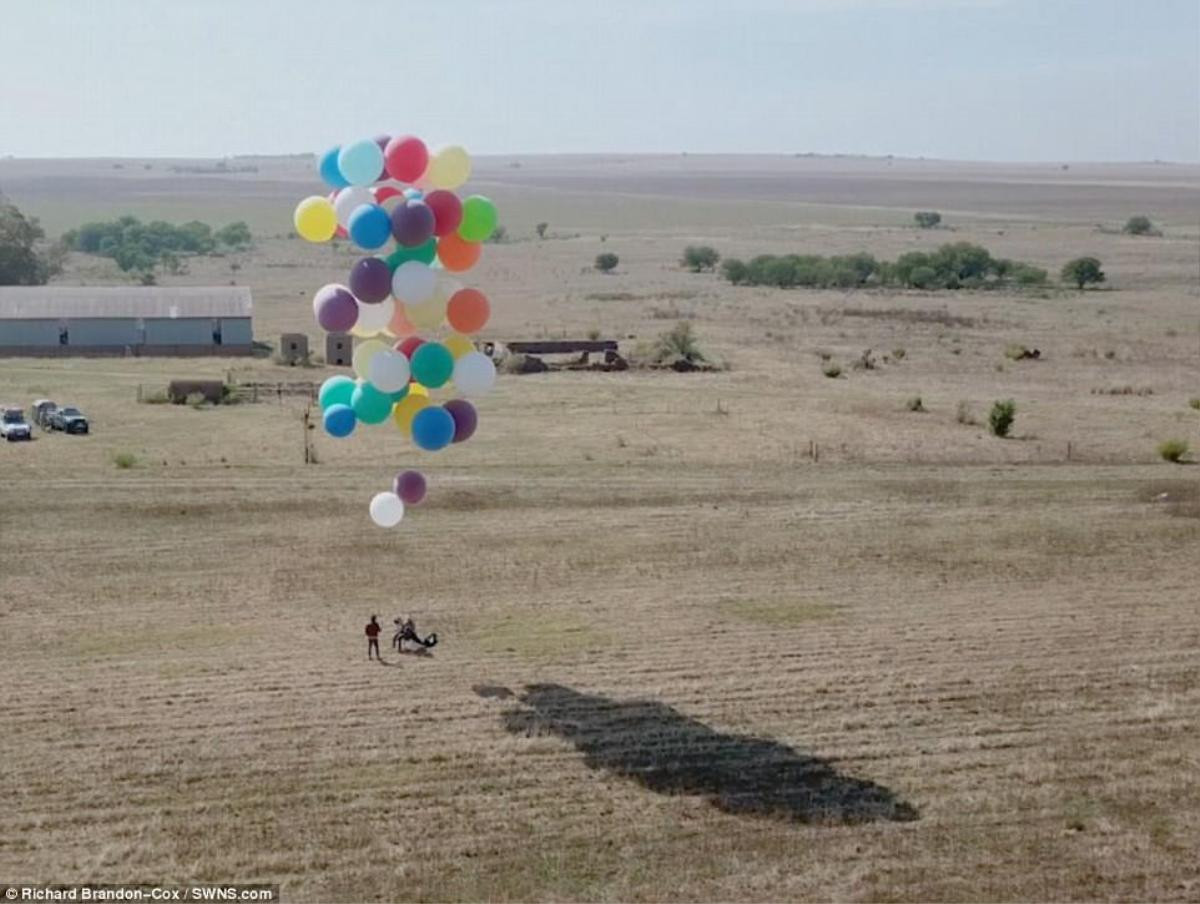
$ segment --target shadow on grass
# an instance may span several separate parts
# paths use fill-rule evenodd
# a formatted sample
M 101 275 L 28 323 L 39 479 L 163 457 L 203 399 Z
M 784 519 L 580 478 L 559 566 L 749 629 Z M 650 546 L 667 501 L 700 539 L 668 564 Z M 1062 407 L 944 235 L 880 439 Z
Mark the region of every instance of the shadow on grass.
M 659 702 L 639 700 L 619 701 L 550 683 L 528 686 L 518 699 L 525 707 L 508 710 L 503 717 L 506 729 L 513 734 L 556 735 L 572 743 L 583 755 L 586 766 L 632 779 L 655 793 L 701 795 L 720 810 L 733 814 L 781 818 L 802 823 L 847 824 L 881 821 L 909 821 L 919 818 L 916 809 L 879 784 L 841 774 L 826 761 L 768 739 L 722 733 Z

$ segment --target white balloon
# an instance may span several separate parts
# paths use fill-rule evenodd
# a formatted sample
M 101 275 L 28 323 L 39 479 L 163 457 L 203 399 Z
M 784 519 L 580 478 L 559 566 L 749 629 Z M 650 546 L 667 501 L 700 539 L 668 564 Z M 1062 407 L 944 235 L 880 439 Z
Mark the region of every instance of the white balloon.
M 396 393 L 409 384 L 410 376 L 410 365 L 407 356 L 386 347 L 384 351 L 375 353 L 370 359 L 367 365 L 367 380 L 383 393 Z
M 436 283 L 436 275 L 429 266 L 419 261 L 405 261 L 394 271 L 392 281 L 392 293 L 395 298 L 411 305 L 419 304 L 429 299 L 433 294 Z
M 386 528 L 396 526 L 402 520 L 405 510 L 404 504 L 398 495 L 392 492 L 379 492 L 371 500 L 369 506 L 369 513 L 372 520 L 377 526 Z
M 352 356 L 352 366 L 355 373 L 359 378 L 367 380 L 371 362 L 377 355 L 390 350 L 389 346 L 379 339 L 369 339 L 355 346 Z
M 348 223 L 351 216 L 358 207 L 365 204 L 375 204 L 374 195 L 367 186 L 352 186 L 342 189 L 338 192 L 333 203 L 339 224 L 344 228 L 348 228 Z
M 374 304 L 365 304 L 356 299 L 358 306 L 358 318 L 351 330 L 352 334 L 361 338 L 374 336 L 386 329 L 390 323 L 395 312 L 395 302 L 390 298 L 385 298 L 382 302 Z
M 474 351 L 466 354 L 456 360 L 453 372 L 453 382 L 460 393 L 466 397 L 475 397 L 484 395 L 492 389 L 496 378 L 496 371 L 492 360 L 482 352 Z

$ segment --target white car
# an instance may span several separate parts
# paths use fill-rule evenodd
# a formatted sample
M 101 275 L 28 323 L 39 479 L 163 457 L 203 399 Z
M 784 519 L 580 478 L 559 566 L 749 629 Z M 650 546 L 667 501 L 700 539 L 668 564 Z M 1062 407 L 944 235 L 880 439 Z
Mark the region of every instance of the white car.
M 0 434 L 6 441 L 30 440 L 32 436 L 30 425 L 25 421 L 22 409 L 18 407 L 4 407 L 2 416 L 0 416 Z

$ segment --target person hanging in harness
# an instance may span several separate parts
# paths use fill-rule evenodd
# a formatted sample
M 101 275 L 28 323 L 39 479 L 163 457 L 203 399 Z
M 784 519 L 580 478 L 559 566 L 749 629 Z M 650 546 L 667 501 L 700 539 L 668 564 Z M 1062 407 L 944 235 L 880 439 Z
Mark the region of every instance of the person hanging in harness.
M 425 638 L 421 638 L 417 633 L 413 619 L 410 615 L 408 618 L 398 617 L 394 619 L 394 623 L 397 627 L 392 642 L 394 648 L 401 653 L 405 652 L 403 644 L 408 641 L 418 644 L 425 649 L 431 648 L 437 644 L 437 633 L 432 633 Z

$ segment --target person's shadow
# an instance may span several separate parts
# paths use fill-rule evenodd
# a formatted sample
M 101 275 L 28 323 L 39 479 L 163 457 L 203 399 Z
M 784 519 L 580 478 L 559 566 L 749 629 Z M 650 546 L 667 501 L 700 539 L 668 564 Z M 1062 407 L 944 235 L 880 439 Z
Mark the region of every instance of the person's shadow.
M 842 774 L 825 761 L 772 740 L 720 732 L 660 702 L 635 700 L 619 701 L 554 684 L 529 685 L 518 699 L 523 706 L 503 713 L 504 726 L 510 733 L 527 735 L 554 734 L 572 743 L 583 755 L 586 766 L 630 778 L 655 793 L 701 795 L 722 811 L 734 814 L 775 817 L 805 823 L 845 824 L 887 820 L 908 821 L 919 818 L 917 810 L 883 785 Z

